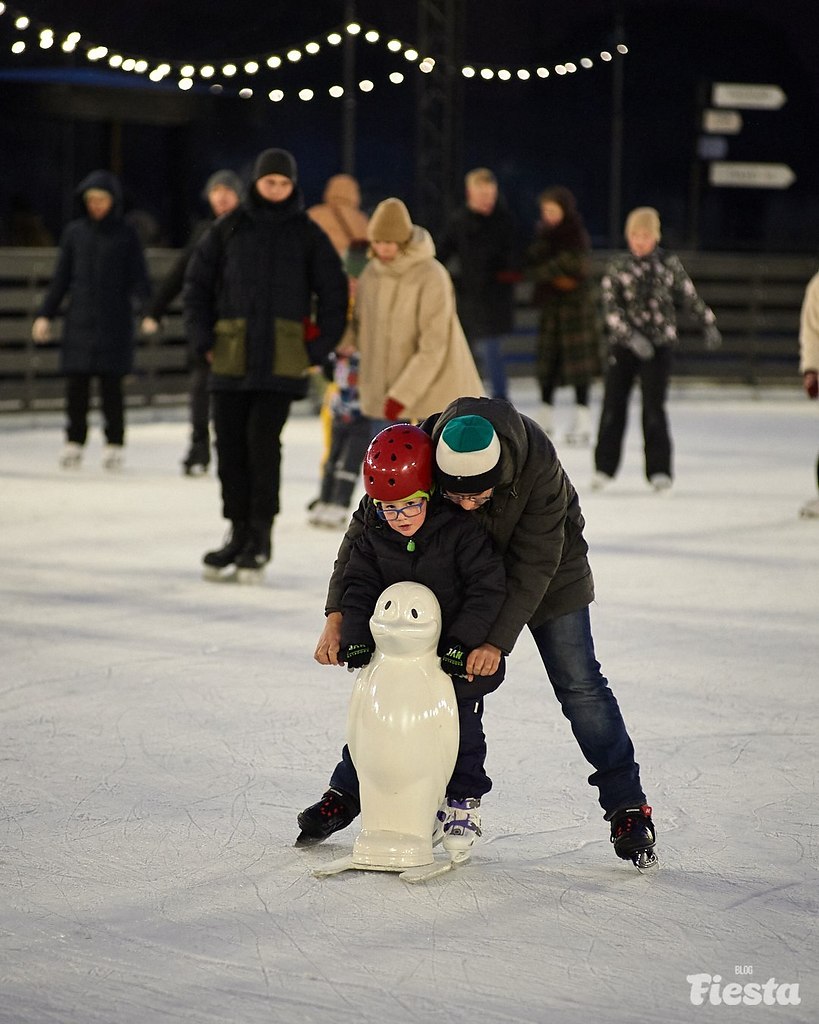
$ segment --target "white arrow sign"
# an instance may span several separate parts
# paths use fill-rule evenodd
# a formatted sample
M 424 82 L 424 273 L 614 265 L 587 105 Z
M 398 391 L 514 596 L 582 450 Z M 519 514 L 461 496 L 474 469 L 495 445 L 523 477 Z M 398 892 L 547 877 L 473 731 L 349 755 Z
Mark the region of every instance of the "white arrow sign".
M 712 104 L 717 107 L 729 107 L 749 109 L 763 109 L 776 110 L 782 108 L 788 97 L 778 85 L 764 84 L 729 83 L 714 83 L 712 90 Z
M 758 188 L 788 188 L 795 180 L 795 174 L 789 166 L 779 163 L 758 163 L 715 161 L 709 164 L 709 181 L 712 186 L 720 186 Z

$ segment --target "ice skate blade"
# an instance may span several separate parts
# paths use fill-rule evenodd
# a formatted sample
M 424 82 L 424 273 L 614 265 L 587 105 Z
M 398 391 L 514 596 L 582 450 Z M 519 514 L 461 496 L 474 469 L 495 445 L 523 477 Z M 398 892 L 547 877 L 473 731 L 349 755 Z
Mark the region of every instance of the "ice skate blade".
M 234 564 L 221 568 L 205 565 L 203 568 L 202 578 L 206 581 L 220 583 L 231 583 L 236 582 L 236 570 Z
M 264 582 L 265 572 L 265 567 L 255 568 L 236 568 L 236 580 L 239 584 L 246 585 L 259 585 Z
M 651 849 L 638 852 L 631 858 L 634 865 L 639 871 L 644 872 L 658 867 L 659 863 L 655 850 Z
M 191 477 L 202 477 L 207 475 L 208 471 L 208 466 L 203 464 L 190 464 L 192 465 L 183 464 L 183 475 Z

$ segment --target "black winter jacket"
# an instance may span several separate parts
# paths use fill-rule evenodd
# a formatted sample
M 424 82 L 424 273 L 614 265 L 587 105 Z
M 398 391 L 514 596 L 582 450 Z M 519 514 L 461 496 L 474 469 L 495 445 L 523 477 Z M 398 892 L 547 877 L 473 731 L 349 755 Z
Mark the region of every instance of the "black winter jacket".
M 481 509 L 467 513 L 489 533 L 506 567 L 507 597 L 485 640 L 509 654 L 524 626 L 536 627 L 547 621 L 588 606 L 594 600 L 594 586 L 583 529 L 585 525 L 576 492 L 545 432 L 533 421 L 517 412 L 511 404 L 501 399 L 461 398 L 451 403 L 442 413 L 429 417 L 421 426 L 437 441 L 446 422 L 459 415 L 481 415 L 492 423 L 500 440 L 503 463 L 503 482 L 495 489 L 492 501 Z M 352 544 L 361 532 L 366 498 L 356 511 L 339 550 L 329 586 L 325 612 L 341 611 L 342 576 Z
M 470 344 L 478 338 L 511 332 L 513 323 L 514 287 L 513 278 L 519 267 L 520 258 L 516 251 L 514 223 L 505 202 L 499 198 L 491 214 L 482 215 L 464 206 L 454 212 L 436 246 L 436 256 L 444 265 L 453 257 L 457 257 L 458 266 L 454 268 L 452 274 L 455 285 L 458 315 Z
M 187 331 L 193 349 L 201 355 L 213 352 L 211 387 L 215 390 L 276 391 L 300 397 L 306 394 L 309 365 L 320 365 L 342 336 L 346 320 L 349 287 L 339 257 L 325 233 L 305 214 L 300 192 L 296 189 L 287 200 L 275 204 L 264 201 L 254 188 L 240 207 L 216 221 L 198 244 L 186 270 L 183 298 Z M 308 341 L 308 320 L 314 312 L 313 300 L 319 337 Z
M 68 296 L 60 353 L 60 370 L 65 373 L 123 376 L 133 369 L 135 297 L 143 308 L 150 296 L 150 282 L 143 252 L 137 233 L 123 218 L 121 189 L 118 179 L 108 171 L 96 171 L 84 179 L 75 189 L 75 201 L 82 215 L 68 224 L 63 233 L 56 267 L 47 293 L 36 315 L 51 319 L 57 314 L 64 298 Z M 82 196 L 90 188 L 104 189 L 114 197 L 114 204 L 108 215 L 100 221 L 93 220 L 86 214 Z
M 468 652 L 483 643 L 506 598 L 505 573 L 502 560 L 479 525 L 470 519 L 469 514 L 433 496 L 429 504 L 425 523 L 412 537 L 416 547 L 411 552 L 407 550 L 407 539 L 378 518 L 374 504 L 366 497 L 362 509 L 366 526 L 352 547 L 343 578 L 342 619 L 342 644 L 372 642 L 369 623 L 382 590 L 394 583 L 404 581 L 418 582 L 432 590 L 441 606 L 442 620 L 441 642 L 457 639 Z

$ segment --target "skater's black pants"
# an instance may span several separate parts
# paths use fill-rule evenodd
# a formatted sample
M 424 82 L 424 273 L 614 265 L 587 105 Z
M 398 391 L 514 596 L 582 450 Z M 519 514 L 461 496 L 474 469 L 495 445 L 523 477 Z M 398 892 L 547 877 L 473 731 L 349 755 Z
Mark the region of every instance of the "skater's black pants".
M 210 438 L 209 428 L 210 414 L 210 396 L 209 389 L 210 367 L 207 361 L 201 356 L 194 356 L 194 362 L 190 373 L 189 388 L 189 401 L 191 432 L 191 445 L 197 447 L 203 454 L 209 452 Z
M 69 374 L 66 379 L 67 441 L 82 445 L 86 443 L 88 428 L 88 415 L 90 404 L 90 387 L 92 376 L 98 376 L 98 383 L 105 435 L 107 443 L 113 445 L 122 445 L 124 441 L 124 406 L 122 376 L 115 375 Z
M 454 677 L 453 681 L 459 716 L 460 735 L 458 753 L 452 776 L 446 788 L 446 796 L 454 799 L 479 798 L 491 790 L 492 782 L 485 770 L 484 764 L 487 752 L 486 742 L 482 724 L 485 695 L 499 687 L 505 675 L 505 657 L 498 670 L 493 676 L 476 677 L 473 682 Z M 342 756 L 330 779 L 331 786 L 359 798 L 359 781 L 348 746 L 344 744 Z
M 281 449 L 280 435 L 289 414 L 292 396 L 266 391 L 214 391 L 212 397 L 219 477 L 221 485 L 224 517 L 232 522 L 248 522 L 269 523 L 279 512 Z
M 642 425 L 644 438 L 645 470 L 647 479 L 658 473 L 672 476 L 672 446 L 665 406 L 673 356 L 669 347 L 659 347 L 651 360 L 641 360 L 629 350 L 621 346 L 614 346 L 610 356 L 606 374 L 604 399 L 595 454 L 595 466 L 598 471 L 613 477 L 620 466 L 623 439 L 627 421 L 629 398 L 635 382 L 639 378 L 642 395 Z
M 345 508 L 349 507 L 354 489 L 361 483 L 361 466 L 370 442 L 378 431 L 386 425 L 385 421 L 362 416 L 347 423 L 338 417 L 333 419 L 330 448 L 323 472 L 320 493 L 320 502 L 338 505 Z

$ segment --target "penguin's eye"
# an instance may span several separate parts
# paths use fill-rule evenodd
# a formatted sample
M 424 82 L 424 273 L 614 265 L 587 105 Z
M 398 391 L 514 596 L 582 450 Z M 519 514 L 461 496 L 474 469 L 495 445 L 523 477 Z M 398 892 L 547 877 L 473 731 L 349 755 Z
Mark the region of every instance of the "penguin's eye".
M 386 610 L 390 608 L 392 603 L 391 600 L 388 600 L 385 605 L 384 607 L 385 609 Z
M 417 610 L 413 608 L 412 610 L 411 608 L 411 614 L 414 619 L 418 619 L 418 614 Z

